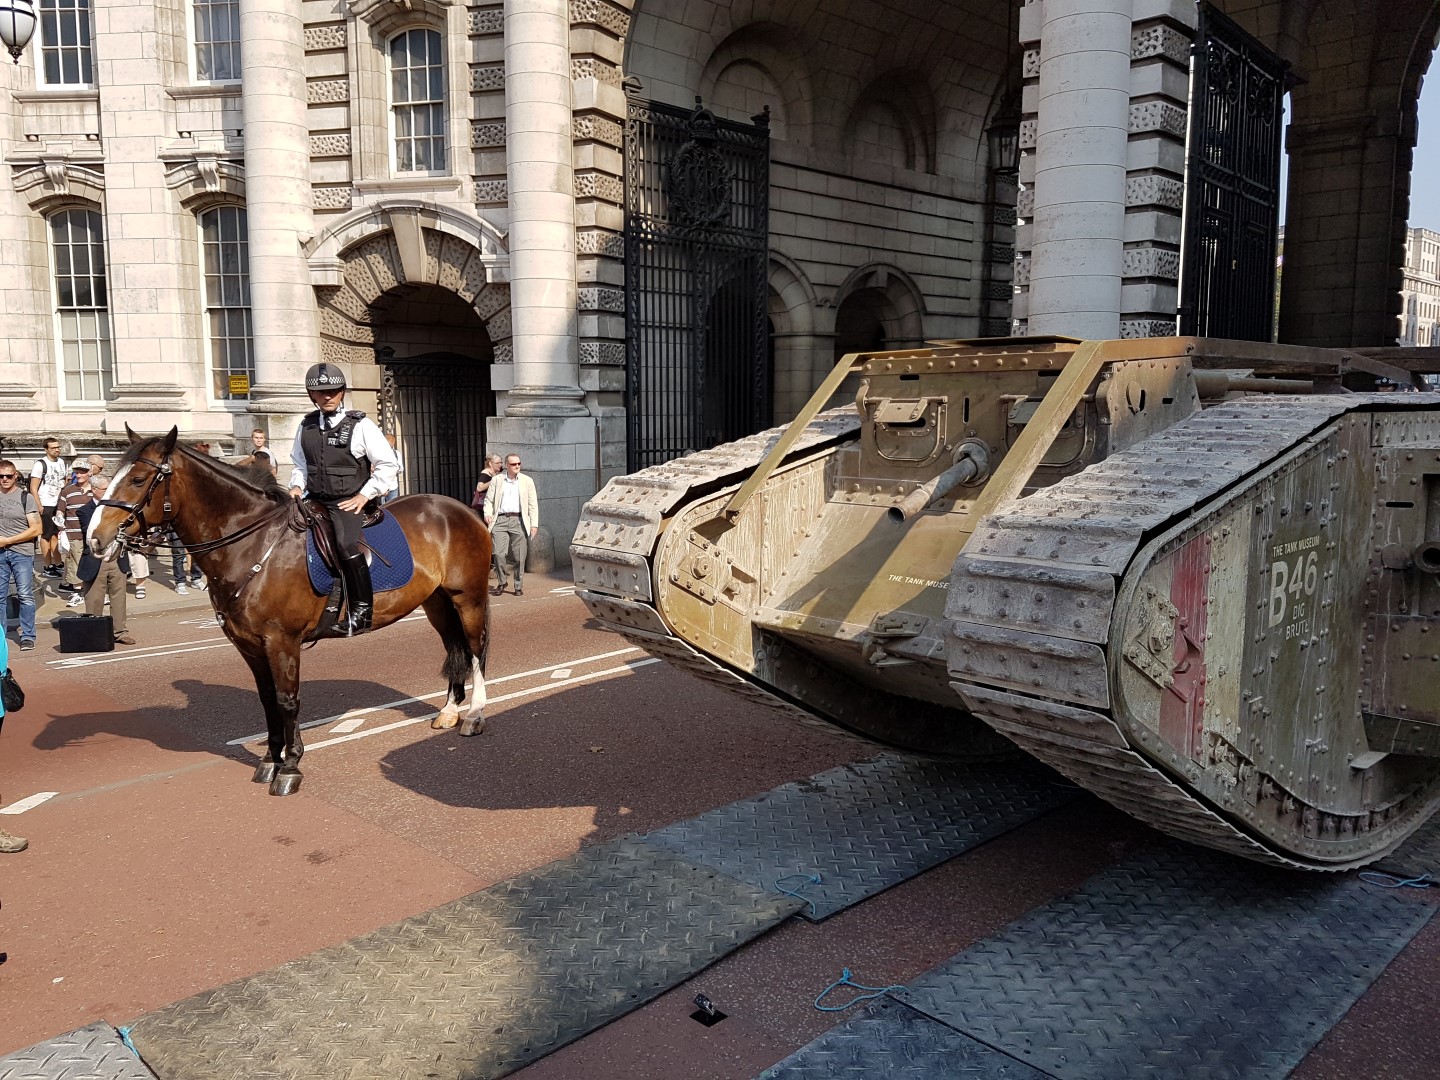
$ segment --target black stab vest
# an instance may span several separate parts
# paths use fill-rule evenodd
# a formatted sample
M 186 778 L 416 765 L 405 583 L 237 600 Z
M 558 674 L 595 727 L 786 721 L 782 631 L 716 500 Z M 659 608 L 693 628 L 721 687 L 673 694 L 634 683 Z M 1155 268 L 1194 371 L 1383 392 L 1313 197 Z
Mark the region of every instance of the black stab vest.
M 321 428 L 321 413 L 317 410 L 305 417 L 301 424 L 301 444 L 307 464 L 307 488 L 310 495 L 325 499 L 344 499 L 358 493 L 372 474 L 369 458 L 356 458 L 350 450 L 354 427 L 365 415 L 362 411 L 347 410 L 342 420 L 332 428 Z

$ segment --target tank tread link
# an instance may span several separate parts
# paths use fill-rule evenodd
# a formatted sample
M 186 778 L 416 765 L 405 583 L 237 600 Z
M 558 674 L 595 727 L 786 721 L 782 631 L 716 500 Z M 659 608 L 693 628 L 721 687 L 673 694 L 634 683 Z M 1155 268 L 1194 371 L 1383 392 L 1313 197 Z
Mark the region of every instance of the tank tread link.
M 1246 502 L 1266 467 L 1281 457 L 1296 457 L 1309 439 L 1339 416 L 1373 407 L 1395 409 L 1423 398 L 1390 394 L 1352 395 L 1315 398 L 1267 398 L 1263 402 L 1216 406 L 988 517 L 957 561 L 945 614 L 950 621 L 949 664 L 954 686 L 969 709 L 1026 751 L 1098 796 L 1170 835 L 1274 865 L 1313 869 L 1346 869 L 1349 861 L 1301 861 L 1241 831 L 1144 757 L 1164 750 L 1163 740 L 1132 715 L 1119 723 L 1092 698 L 1056 694 L 1067 687 L 1095 685 L 1096 680 L 1036 673 L 1020 695 L 974 681 L 977 652 L 987 668 L 1024 665 L 1045 637 L 1008 638 L 1005 658 L 985 649 L 987 630 L 1019 632 L 1066 612 L 1068 633 L 1102 646 L 1116 641 L 1109 606 L 1095 603 L 1097 573 L 1118 598 L 1127 595 L 1126 583 L 1147 568 L 1136 556 L 1143 538 L 1168 522 L 1188 517 L 1184 535 L 1201 534 L 1230 507 Z M 1343 825 L 1313 814 L 1311 844 L 1306 844 L 1305 809 L 1296 805 L 1286 817 L 1300 827 L 1285 847 L 1336 848 Z M 1362 828 L 1388 829 L 1401 839 L 1419 805 Z M 1045 612 L 1016 610 L 1015 596 L 1042 583 Z M 1075 543 L 1073 505 L 1084 499 L 1086 533 Z M 1085 659 L 1099 668 L 1098 685 L 1105 686 L 1107 656 L 1097 647 Z M 1219 797 L 1232 804 L 1244 801 L 1239 782 Z M 1146 508 L 1114 515 L 1114 505 Z M 998 681 L 994 671 L 983 672 L 987 684 Z

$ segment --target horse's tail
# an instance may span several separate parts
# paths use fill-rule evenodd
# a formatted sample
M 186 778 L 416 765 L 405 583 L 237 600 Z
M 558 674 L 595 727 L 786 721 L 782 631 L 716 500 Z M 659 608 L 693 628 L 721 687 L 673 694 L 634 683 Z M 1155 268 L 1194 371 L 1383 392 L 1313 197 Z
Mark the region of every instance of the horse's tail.
M 446 649 L 446 657 L 442 667 L 442 676 L 449 685 L 463 685 L 470 676 L 473 655 L 458 611 L 453 602 L 447 596 L 441 633 Z
M 485 673 L 488 658 L 488 654 L 492 639 L 491 630 L 493 606 L 489 603 L 488 598 L 485 606 L 483 643 L 478 656 L 478 661 L 481 674 Z

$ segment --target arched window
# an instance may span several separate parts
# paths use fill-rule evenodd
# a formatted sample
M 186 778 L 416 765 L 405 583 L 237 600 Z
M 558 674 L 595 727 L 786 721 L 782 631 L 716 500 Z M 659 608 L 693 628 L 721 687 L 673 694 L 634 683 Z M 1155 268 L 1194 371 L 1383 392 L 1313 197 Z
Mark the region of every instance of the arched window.
M 91 12 L 90 0 L 40 0 L 38 7 L 40 19 L 40 56 L 42 80 L 45 85 L 88 85 L 93 83 Z
M 194 13 L 194 31 L 196 78 L 200 81 L 211 82 L 238 81 L 241 77 L 241 51 L 238 0 L 192 0 Z
M 247 211 L 241 207 L 219 206 L 199 214 L 205 283 L 204 296 L 206 307 L 214 397 L 219 400 L 247 398 L 254 375 L 253 340 L 248 262 L 248 232 Z
M 107 398 L 113 384 L 113 362 L 108 311 L 105 248 L 102 216 L 95 210 L 80 208 L 60 211 L 49 218 L 55 276 L 56 334 L 59 347 L 65 399 L 67 403 L 100 403 Z
M 441 34 L 433 30 L 417 28 L 401 32 L 390 40 L 391 87 L 394 145 L 394 170 L 398 173 L 443 173 L 447 169 L 445 139 L 445 81 Z

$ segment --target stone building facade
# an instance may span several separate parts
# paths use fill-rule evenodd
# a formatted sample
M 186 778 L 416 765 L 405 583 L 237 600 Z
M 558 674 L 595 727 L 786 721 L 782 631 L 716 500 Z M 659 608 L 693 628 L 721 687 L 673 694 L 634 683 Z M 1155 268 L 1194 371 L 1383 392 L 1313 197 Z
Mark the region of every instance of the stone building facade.
M 1422 228 L 1408 229 L 1405 251 L 1400 344 L 1406 346 L 1432 347 L 1440 345 L 1437 329 L 1440 325 L 1440 233 Z
M 1174 330 L 1185 169 L 1186 75 L 1196 11 L 1188 0 L 507 0 L 36 0 L 43 24 L 20 66 L 0 73 L 0 142 L 10 183 L 0 185 L 0 299 L 10 320 L 0 348 L 0 435 L 19 445 L 56 431 L 80 443 L 115 437 L 126 425 L 239 440 L 259 425 L 282 450 L 307 404 L 300 386 L 305 366 L 320 357 L 345 365 L 367 411 L 384 406 L 409 458 L 472 477 L 486 448 L 521 453 L 562 552 L 585 497 L 628 465 L 624 191 L 628 102 L 703 103 L 726 120 L 769 114 L 768 417 L 788 418 L 843 352 L 1009 332 L 1012 312 L 1028 332 L 1107 337 Z M 1394 339 L 1415 101 L 1440 18 L 1423 0 L 1376 3 L 1231 0 L 1219 6 L 1294 67 L 1296 83 L 1281 341 L 1380 345 Z

